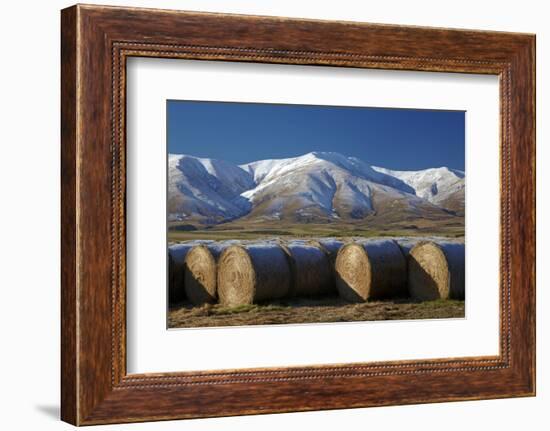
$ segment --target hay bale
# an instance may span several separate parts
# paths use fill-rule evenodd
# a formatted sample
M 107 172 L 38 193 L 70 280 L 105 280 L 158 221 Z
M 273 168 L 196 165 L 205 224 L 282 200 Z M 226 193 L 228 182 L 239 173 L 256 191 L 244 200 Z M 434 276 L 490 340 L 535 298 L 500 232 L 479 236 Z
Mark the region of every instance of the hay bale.
M 192 247 L 196 245 L 195 241 L 188 243 L 184 243 L 172 245 L 168 247 L 168 300 L 169 304 L 173 304 L 182 301 L 185 297 L 184 281 L 185 267 L 185 259 L 187 254 Z
M 407 296 L 406 274 L 406 261 L 400 248 L 394 240 L 370 240 L 352 243 L 343 246 L 338 253 L 335 266 L 336 272 L 336 285 L 341 297 L 350 302 L 362 302 L 372 299 Z
M 409 293 L 413 298 L 423 300 L 448 299 L 465 299 L 465 244 L 455 241 L 423 241 L 413 247 L 409 254 L 408 265 L 408 279 Z
M 185 260 L 188 253 L 195 245 L 212 243 L 214 241 L 208 240 L 193 240 L 191 241 L 169 245 L 168 250 L 168 300 L 169 304 L 177 303 L 185 299 Z
M 187 254 L 185 261 L 185 274 L 184 278 L 185 290 L 186 295 L 190 302 L 195 305 L 201 305 L 207 303 L 213 303 L 217 301 L 217 261 L 224 249 L 235 243 L 233 241 L 226 241 L 222 242 L 214 242 L 206 244 L 195 245 Z
M 336 293 L 335 289 L 334 282 L 329 256 L 319 243 L 312 241 L 304 241 L 296 240 L 285 243 L 281 246 L 287 255 L 291 274 L 291 284 L 289 292 L 289 296 L 300 297 L 311 297 L 328 295 L 332 293 Z
M 290 288 L 291 274 L 286 254 L 280 246 L 269 242 L 262 243 L 235 245 L 228 247 L 220 256 L 218 268 L 218 296 L 221 304 L 231 306 L 251 304 L 279 298 L 286 296 Z

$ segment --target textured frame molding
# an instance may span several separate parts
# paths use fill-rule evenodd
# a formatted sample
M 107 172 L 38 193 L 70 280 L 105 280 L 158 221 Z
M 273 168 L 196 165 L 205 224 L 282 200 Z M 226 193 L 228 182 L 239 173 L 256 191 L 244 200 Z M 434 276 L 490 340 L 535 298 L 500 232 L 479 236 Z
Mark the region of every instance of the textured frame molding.
M 535 164 L 534 115 L 535 79 L 534 75 L 535 39 L 533 35 L 229 15 L 78 5 L 62 11 L 62 401 L 62 419 L 75 425 L 372 406 L 535 395 Z M 126 375 L 125 276 L 126 122 L 126 59 L 131 56 L 411 70 L 493 74 L 500 77 L 501 133 L 501 170 L 500 351 L 498 356 L 277 368 Z

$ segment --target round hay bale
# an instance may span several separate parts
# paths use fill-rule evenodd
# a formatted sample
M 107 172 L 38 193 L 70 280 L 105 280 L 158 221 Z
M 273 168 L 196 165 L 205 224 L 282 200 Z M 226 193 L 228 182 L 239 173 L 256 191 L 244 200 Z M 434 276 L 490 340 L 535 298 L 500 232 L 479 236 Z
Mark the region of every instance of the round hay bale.
M 220 304 L 231 306 L 251 304 L 269 300 L 281 298 L 287 295 L 290 288 L 291 274 L 286 254 L 279 245 L 272 243 L 234 245 L 227 248 L 220 257 L 218 268 L 218 293 Z
M 336 286 L 341 297 L 350 302 L 362 302 L 372 299 L 406 296 L 406 267 L 406 261 L 400 248 L 394 240 L 369 240 L 360 242 L 351 243 L 343 246 L 338 253 L 335 266 L 336 274 Z
M 184 281 L 185 265 L 185 258 L 190 249 L 194 246 L 194 243 L 185 243 L 181 244 L 176 244 L 168 247 L 168 300 L 169 304 L 173 304 L 182 301 L 185 297 Z
M 300 297 L 311 297 L 328 295 L 332 293 L 336 293 L 333 281 L 333 277 L 330 260 L 327 254 L 320 244 L 313 241 L 301 241 L 291 241 L 282 245 L 283 250 L 286 252 L 291 272 L 291 284 L 289 292 L 289 296 Z
M 201 305 L 207 303 L 214 303 L 217 299 L 217 261 L 223 250 L 232 244 L 232 242 L 220 242 L 216 243 L 203 244 L 194 246 L 187 254 L 185 261 L 185 274 L 184 278 L 185 290 L 186 295 L 190 302 L 195 305 Z
M 425 241 L 418 244 L 410 250 L 408 262 L 408 284 L 411 297 L 422 300 L 449 299 L 465 299 L 465 243 L 440 241 Z

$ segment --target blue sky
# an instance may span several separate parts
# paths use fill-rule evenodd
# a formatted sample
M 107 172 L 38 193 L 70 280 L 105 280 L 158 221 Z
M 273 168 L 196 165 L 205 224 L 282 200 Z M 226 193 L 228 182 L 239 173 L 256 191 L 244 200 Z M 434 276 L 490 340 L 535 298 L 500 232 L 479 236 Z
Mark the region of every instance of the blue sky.
M 313 151 L 331 151 L 358 157 L 367 163 L 392 169 L 413 170 L 443 166 L 464 170 L 465 156 L 465 113 L 461 111 L 448 111 L 297 105 L 213 102 L 180 101 L 168 100 L 167 105 L 168 151 L 201 157 L 216 158 L 240 164 L 258 160 L 298 156 Z

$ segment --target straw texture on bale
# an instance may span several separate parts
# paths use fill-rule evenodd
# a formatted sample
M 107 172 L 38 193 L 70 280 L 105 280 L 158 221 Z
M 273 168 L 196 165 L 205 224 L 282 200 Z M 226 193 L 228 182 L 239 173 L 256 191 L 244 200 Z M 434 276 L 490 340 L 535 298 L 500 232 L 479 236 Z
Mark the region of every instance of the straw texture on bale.
M 185 293 L 190 302 L 196 305 L 216 302 L 217 298 L 217 262 L 219 257 L 223 250 L 232 244 L 231 242 L 223 243 L 196 244 L 187 254 L 185 261 Z
M 336 286 L 341 297 L 350 302 L 362 302 L 372 299 L 407 296 L 407 285 L 406 280 L 407 272 L 406 260 L 398 244 L 392 240 L 370 240 L 361 242 L 351 243 L 343 246 L 338 253 L 335 266 L 336 272 Z
M 311 297 L 328 295 L 332 293 L 336 293 L 329 256 L 319 243 L 312 241 L 291 241 L 281 245 L 287 255 L 291 274 L 291 283 L 289 296 L 300 297 Z
M 440 242 L 426 241 L 418 244 L 410 251 L 408 261 L 408 284 L 411 297 L 422 300 L 449 299 L 464 299 L 465 295 L 465 248 L 464 243 L 439 241 Z
M 194 244 L 176 244 L 168 247 L 168 298 L 169 304 L 173 304 L 182 301 L 185 297 L 184 281 L 185 267 L 185 259 L 187 254 Z
M 230 246 L 220 256 L 218 268 L 218 294 L 220 303 L 229 306 L 246 305 L 281 298 L 287 295 L 290 289 L 291 275 L 287 256 L 279 245 L 271 243 L 263 243 L 259 244 L 247 244 Z

